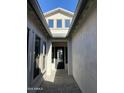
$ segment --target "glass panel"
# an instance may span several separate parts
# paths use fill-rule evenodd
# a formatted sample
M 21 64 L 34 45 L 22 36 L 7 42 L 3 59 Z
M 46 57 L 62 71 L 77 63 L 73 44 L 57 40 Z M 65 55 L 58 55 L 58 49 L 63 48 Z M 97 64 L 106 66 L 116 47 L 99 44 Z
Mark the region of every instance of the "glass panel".
M 28 27 L 27 29 L 27 63 L 28 61 L 28 55 L 30 54 L 28 54 L 29 42 L 29 31 L 30 31 Z M 27 65 L 28 67 L 28 64 Z
M 70 21 L 71 20 L 67 19 L 65 21 L 65 27 L 68 27 L 66 28 L 70 27 Z
M 40 39 L 37 35 L 35 38 L 35 49 L 34 54 L 35 52 L 34 57 L 35 57 L 34 60 L 34 77 L 33 75 L 34 79 L 37 75 L 39 75 L 40 70 L 39 67 L 39 63 L 40 49 Z
M 64 69 L 64 48 L 62 47 L 56 47 L 56 60 L 55 67 L 58 69 Z
M 62 28 L 62 20 L 57 20 L 57 28 Z
M 63 60 L 63 53 L 62 49 L 58 49 L 57 52 L 57 58 L 58 62 L 62 62 Z
M 53 28 L 53 20 L 51 18 L 49 21 L 48 19 L 48 24 L 50 28 Z

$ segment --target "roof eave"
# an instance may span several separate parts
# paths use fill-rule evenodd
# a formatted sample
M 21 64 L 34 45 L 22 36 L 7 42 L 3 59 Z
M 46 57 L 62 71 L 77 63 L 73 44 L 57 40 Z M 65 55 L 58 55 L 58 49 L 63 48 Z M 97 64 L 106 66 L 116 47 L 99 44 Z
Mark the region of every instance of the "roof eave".
M 29 0 L 36 12 L 39 17 L 41 22 L 43 23 L 44 27 L 49 35 L 51 38 L 52 36 L 52 35 L 46 21 L 42 11 L 37 1 L 38 0 Z
M 75 14 L 73 12 L 66 10 L 62 8 L 58 8 L 51 10 L 43 14 L 46 16 L 57 11 L 62 11 L 68 14 L 73 16 Z
M 77 5 L 75 13 L 73 18 L 72 21 L 71 25 L 67 34 L 66 37 L 67 38 L 70 34 L 72 30 L 75 25 L 76 22 L 79 18 L 81 14 L 81 13 L 84 9 L 87 2 L 87 0 L 79 0 L 78 4 Z

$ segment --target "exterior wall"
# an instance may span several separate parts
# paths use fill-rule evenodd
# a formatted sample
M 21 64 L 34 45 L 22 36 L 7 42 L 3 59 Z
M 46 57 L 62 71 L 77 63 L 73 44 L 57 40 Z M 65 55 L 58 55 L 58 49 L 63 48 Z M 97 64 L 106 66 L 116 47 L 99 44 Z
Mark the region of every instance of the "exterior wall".
M 65 19 L 69 19 L 71 23 L 72 17 L 72 16 L 65 15 L 61 13 L 56 13 L 56 14 L 46 17 L 45 17 L 47 21 L 47 24 L 49 19 L 53 19 L 54 21 L 54 27 L 49 29 L 51 30 L 51 32 L 54 38 L 55 37 L 65 37 L 67 34 L 69 28 L 66 28 L 65 25 Z M 57 28 L 57 19 L 62 19 L 62 28 Z
M 47 54 L 47 63 L 46 68 L 47 66 L 46 75 L 51 75 L 52 66 L 51 68 L 52 64 L 51 65 L 52 60 L 52 44 L 51 40 L 48 41 Z
M 85 20 L 80 22 L 80 26 L 76 29 L 76 31 L 72 36 L 72 62 L 73 74 L 74 78 L 82 91 L 82 93 L 97 93 L 97 10 L 95 9 L 89 13 Z
M 36 20 L 32 18 L 32 16 L 28 14 L 27 21 L 27 27 L 28 27 L 30 31 L 29 32 L 29 37 L 28 41 L 29 39 L 28 48 L 28 62 L 27 67 L 28 65 L 27 69 L 28 67 L 27 71 L 28 79 L 27 78 L 28 82 L 28 88 L 34 88 L 32 87 L 37 88 L 38 88 L 43 80 L 43 77 L 44 73 L 48 70 L 46 69 L 47 63 L 47 57 L 49 53 L 47 52 L 49 48 L 47 47 L 50 47 L 48 38 L 43 34 L 41 29 L 42 25 L 38 26 L 40 25 L 38 25 Z M 35 35 L 36 35 L 41 39 L 40 46 L 40 50 L 39 61 L 39 65 L 40 73 L 37 77 L 33 79 L 33 76 L 34 72 L 33 74 L 34 66 L 34 56 L 35 40 Z M 45 69 L 43 69 L 43 42 L 46 42 L 46 48 L 45 63 Z M 36 93 L 36 91 L 34 90 L 32 90 L 27 92 L 31 93 Z
M 72 42 L 70 38 L 69 37 L 68 44 L 68 75 L 72 75 Z
M 68 59 L 66 57 L 66 47 L 64 47 L 64 63 L 65 69 L 64 67 L 65 71 L 68 71 Z

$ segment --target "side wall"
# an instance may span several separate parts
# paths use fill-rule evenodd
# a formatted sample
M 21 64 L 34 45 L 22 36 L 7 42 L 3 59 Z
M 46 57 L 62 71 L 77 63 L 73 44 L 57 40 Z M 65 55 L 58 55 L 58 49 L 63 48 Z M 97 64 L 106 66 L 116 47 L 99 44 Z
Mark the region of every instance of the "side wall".
M 72 42 L 70 38 L 69 37 L 68 43 L 67 47 L 68 45 L 68 75 L 72 75 Z
M 49 57 L 51 53 L 49 52 L 50 48 L 50 42 L 48 38 L 43 34 L 45 33 L 42 33 L 42 29 L 39 29 L 43 26 L 41 24 L 41 27 L 37 25 L 37 21 L 36 20 L 32 20 L 34 19 L 29 15 L 28 14 L 27 21 L 27 26 L 29 30 L 29 36 L 28 40 L 29 38 L 28 47 L 28 62 L 27 69 L 28 67 L 27 71 L 27 75 L 28 79 L 27 78 L 28 82 L 28 88 L 38 88 L 41 84 L 41 83 L 43 80 L 43 76 L 45 72 L 49 72 L 47 70 L 47 64 L 49 60 L 50 62 L 49 58 L 47 61 L 47 57 Z M 38 58 L 39 62 L 38 66 L 40 70 L 40 74 L 38 75 L 34 78 L 33 79 L 34 72 L 33 74 L 34 70 L 34 59 L 35 43 L 35 38 L 36 34 L 41 40 L 40 45 L 40 51 L 39 60 Z M 43 45 L 44 41 L 46 44 L 46 52 L 47 53 L 43 54 Z M 36 93 L 35 89 L 34 91 L 32 91 L 34 90 L 29 90 L 28 93 Z M 45 68 L 43 70 L 43 64 L 45 64 Z M 45 56 L 45 59 L 42 58 Z M 46 63 L 43 63 L 44 62 Z
M 82 91 L 82 93 L 97 93 L 97 10 L 95 9 L 89 13 L 85 20 L 80 22 L 80 26 L 76 29 L 76 31 L 72 36 L 72 62 L 73 74 L 74 78 Z

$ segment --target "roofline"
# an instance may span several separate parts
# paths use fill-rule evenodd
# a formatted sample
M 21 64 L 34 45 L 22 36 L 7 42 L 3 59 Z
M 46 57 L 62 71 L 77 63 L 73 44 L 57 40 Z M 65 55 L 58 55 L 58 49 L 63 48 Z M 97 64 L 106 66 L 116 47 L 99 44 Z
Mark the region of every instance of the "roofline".
M 45 16 L 44 16 L 42 11 L 37 0 L 27 0 L 30 2 L 38 16 L 40 20 L 47 32 L 50 37 L 53 38 L 52 34 L 51 33 L 49 28 L 45 19 Z M 79 0 L 79 1 L 77 5 L 76 10 L 74 14 L 74 17 L 73 17 L 71 25 L 67 34 L 65 38 L 67 38 L 69 36 L 71 31 L 74 27 L 81 14 L 81 11 L 82 13 L 84 9 L 87 2 L 87 0 Z
M 49 28 L 45 19 L 45 16 L 44 16 L 42 11 L 37 0 L 28 0 L 33 7 L 39 18 L 41 23 L 42 23 L 47 32 L 50 37 L 52 37 L 52 35 Z
M 44 13 L 45 16 L 47 16 L 47 15 L 57 11 L 60 10 L 60 11 L 64 11 L 64 12 L 73 16 L 74 14 L 74 13 L 65 9 L 58 7 L 60 8 L 56 8 L 47 12 Z
M 77 5 L 75 13 L 73 18 L 72 21 L 71 25 L 68 32 L 66 36 L 66 39 L 70 34 L 70 33 L 74 27 L 81 14 L 81 11 L 82 13 L 84 9 L 87 2 L 87 0 L 79 0 L 79 1 Z

